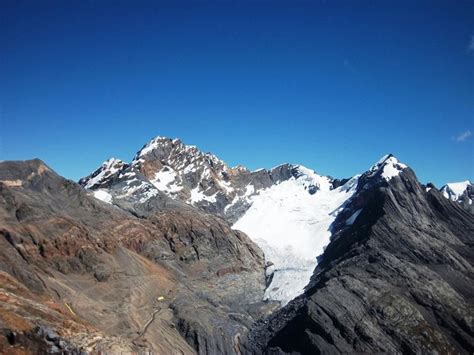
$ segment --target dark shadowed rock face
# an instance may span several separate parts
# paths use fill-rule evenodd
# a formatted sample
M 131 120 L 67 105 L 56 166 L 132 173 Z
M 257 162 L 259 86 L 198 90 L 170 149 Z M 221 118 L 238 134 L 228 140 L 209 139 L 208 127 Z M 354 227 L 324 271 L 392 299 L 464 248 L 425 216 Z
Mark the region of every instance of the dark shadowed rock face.
M 0 351 L 12 352 L 21 349 L 39 353 L 55 352 L 106 351 L 124 353 L 152 350 L 156 353 L 233 353 L 239 346 L 239 339 L 257 319 L 267 312 L 270 306 L 261 302 L 265 285 L 263 253 L 245 234 L 232 230 L 224 220 L 188 206 L 170 203 L 147 213 L 147 218 L 138 218 L 123 208 L 97 200 L 78 184 L 60 177 L 39 160 L 0 163 Z M 117 163 L 117 170 L 125 166 Z
M 460 353 L 471 354 L 474 350 L 473 306 L 474 286 L 474 217 L 457 204 L 445 198 L 435 188 L 428 191 L 419 184 L 410 168 L 404 168 L 398 175 L 384 180 L 369 171 L 359 179 L 358 191 L 348 203 L 344 211 L 339 214 L 333 226 L 335 233 L 324 253 L 304 294 L 256 326 L 247 343 L 247 351 L 255 353 L 301 353 L 305 354 L 368 353 Z M 347 223 L 356 211 L 358 216 Z

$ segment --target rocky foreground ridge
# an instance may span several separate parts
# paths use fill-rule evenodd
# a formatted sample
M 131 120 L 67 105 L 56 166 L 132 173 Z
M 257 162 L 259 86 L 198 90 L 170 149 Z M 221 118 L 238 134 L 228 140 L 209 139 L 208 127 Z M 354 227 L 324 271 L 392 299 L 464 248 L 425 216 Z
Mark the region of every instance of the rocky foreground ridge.
M 412 170 L 389 154 L 360 176 L 341 180 L 319 175 L 299 165 L 285 164 L 270 170 L 250 171 L 241 167 L 231 168 L 214 156 L 172 139 L 157 137 L 144 146 L 130 164 L 113 158 L 77 184 L 61 177 L 40 160 L 0 163 L 0 343 L 0 350 L 9 353 L 81 353 L 106 351 L 117 353 L 260 354 L 265 353 L 470 353 L 474 351 L 473 306 L 474 216 L 466 209 L 467 194 L 454 187 L 457 199 L 446 189 L 442 190 L 420 184 Z M 267 213 L 292 214 L 297 217 L 288 220 L 295 226 L 278 235 L 289 240 L 321 238 L 320 232 L 328 228 L 324 251 L 309 269 L 308 284 L 300 295 L 282 307 L 270 297 L 289 287 L 282 275 L 292 275 L 293 269 L 277 269 L 281 250 L 267 243 L 275 232 L 270 228 L 264 244 L 252 234 L 258 230 L 250 221 L 268 218 L 258 209 L 280 199 L 283 206 Z M 285 266 L 301 260 L 283 255 Z M 250 238 L 231 225 L 241 226 L 251 233 Z M 324 206 L 317 214 L 307 214 L 307 210 Z M 284 209 L 290 201 L 292 210 Z M 290 190 L 289 196 L 279 194 Z

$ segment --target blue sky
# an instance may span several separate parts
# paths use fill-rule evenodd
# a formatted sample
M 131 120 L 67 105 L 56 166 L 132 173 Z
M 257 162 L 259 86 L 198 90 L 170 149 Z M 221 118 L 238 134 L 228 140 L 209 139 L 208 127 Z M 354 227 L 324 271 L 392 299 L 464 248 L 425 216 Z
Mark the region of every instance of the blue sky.
M 368 168 L 384 154 L 391 152 L 414 169 L 422 182 L 433 181 L 439 186 L 448 181 L 474 180 L 474 3 L 470 1 L 189 1 L 95 1 L 3 0 L 0 4 L 0 159 L 5 160 L 39 157 L 65 177 L 76 179 L 91 172 L 104 160 L 112 156 L 129 161 L 140 147 L 156 135 L 177 137 L 206 151 L 211 151 L 231 165 L 241 164 L 253 169 L 273 166 L 283 162 L 301 163 L 321 173 L 339 177 L 351 176 Z

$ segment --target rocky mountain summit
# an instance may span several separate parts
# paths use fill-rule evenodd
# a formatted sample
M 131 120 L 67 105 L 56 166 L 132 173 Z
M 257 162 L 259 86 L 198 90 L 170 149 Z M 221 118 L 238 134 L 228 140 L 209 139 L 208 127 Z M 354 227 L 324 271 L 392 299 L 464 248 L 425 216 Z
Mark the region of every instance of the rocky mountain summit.
M 252 171 L 240 166 L 231 168 L 211 153 L 203 153 L 194 146 L 185 145 L 178 139 L 173 139 L 159 136 L 152 140 L 138 151 L 131 163 L 125 163 L 114 158 L 110 159 L 90 175 L 78 181 L 84 187 L 95 191 L 96 197 L 102 197 L 108 202 L 121 204 L 123 200 L 133 196 L 138 210 L 142 209 L 143 202 L 156 200 L 156 196 L 165 203 L 170 200 L 177 201 L 197 207 L 202 210 L 220 216 L 233 223 L 244 213 L 249 206 L 250 199 L 260 191 L 290 178 L 299 178 L 306 181 L 304 187 L 312 194 L 319 188 L 318 182 L 308 178 L 306 173 L 307 169 L 298 165 L 284 164 L 270 170 L 262 169 Z
M 474 349 L 474 303 L 474 215 L 462 208 L 472 200 L 472 185 L 448 184 L 440 190 L 419 183 L 413 171 L 391 154 L 383 157 L 366 171 L 347 180 L 321 175 L 300 165 L 286 164 L 270 169 L 251 171 L 242 167 L 230 167 L 210 153 L 205 153 L 176 139 L 157 137 L 141 148 L 131 162 L 109 159 L 78 184 L 60 177 L 42 161 L 0 162 L 0 276 L 0 350 L 10 353 L 78 353 L 108 351 L 114 353 L 253 354 L 318 353 L 472 353 Z

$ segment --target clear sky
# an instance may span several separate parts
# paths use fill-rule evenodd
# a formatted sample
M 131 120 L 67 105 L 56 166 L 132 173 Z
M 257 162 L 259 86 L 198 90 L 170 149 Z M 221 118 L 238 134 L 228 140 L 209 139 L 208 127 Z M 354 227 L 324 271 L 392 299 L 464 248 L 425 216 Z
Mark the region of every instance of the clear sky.
M 289 162 L 304 164 L 320 173 L 340 177 L 347 177 L 366 170 L 383 155 L 391 152 L 414 169 L 422 182 L 433 181 L 439 186 L 448 181 L 474 180 L 474 1 L 283 1 L 183 1 L 57 0 L 1 0 L 0 8 L 0 160 L 40 158 L 61 174 L 72 179 L 87 175 L 104 160 L 112 156 L 128 161 L 151 138 L 158 135 L 181 138 L 184 142 L 212 152 L 231 165 L 241 164 L 253 169 Z

